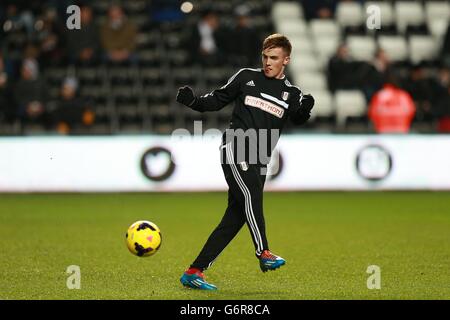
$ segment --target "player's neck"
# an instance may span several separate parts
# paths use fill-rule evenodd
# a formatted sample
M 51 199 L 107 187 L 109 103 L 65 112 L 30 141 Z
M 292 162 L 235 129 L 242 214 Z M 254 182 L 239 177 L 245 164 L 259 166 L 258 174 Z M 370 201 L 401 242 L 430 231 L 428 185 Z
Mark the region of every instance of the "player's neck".
M 285 78 L 284 70 L 285 68 L 283 67 L 280 71 L 280 73 L 273 78 L 281 80 Z

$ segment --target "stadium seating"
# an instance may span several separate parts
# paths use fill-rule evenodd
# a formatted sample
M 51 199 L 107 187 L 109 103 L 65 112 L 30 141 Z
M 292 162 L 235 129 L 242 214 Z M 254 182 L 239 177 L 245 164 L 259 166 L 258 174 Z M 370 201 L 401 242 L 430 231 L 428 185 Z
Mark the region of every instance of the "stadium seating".
M 408 54 L 409 50 L 407 43 L 404 37 L 400 36 L 380 36 L 378 39 L 378 46 L 385 51 L 387 55 L 391 60 L 395 62 L 400 61 L 405 61 L 409 58 Z
M 394 63 L 402 63 L 399 65 L 417 64 L 424 61 L 435 62 L 442 39 L 446 32 L 449 19 L 449 4 L 445 1 L 432 1 L 423 3 L 419 1 L 367 1 L 362 5 L 358 2 L 338 2 L 335 19 L 316 19 L 306 22 L 302 16 L 297 16 L 299 20 L 309 24 L 309 34 L 303 35 L 303 42 L 313 44 L 312 54 L 301 45 L 297 45 L 304 54 L 294 55 L 290 71 L 295 82 L 306 91 L 318 96 L 316 107 L 313 117 L 315 121 L 321 117 L 336 117 L 336 130 L 343 130 L 347 125 L 347 118 L 353 118 L 366 121 L 367 101 L 362 91 L 354 90 L 345 91 L 340 90 L 333 95 L 328 92 L 326 86 L 326 69 L 329 59 L 336 51 L 339 44 L 343 41 L 347 44 L 350 54 L 355 60 L 368 62 L 372 61 L 375 53 L 378 48 L 384 49 L 389 59 Z M 373 4 L 380 9 L 381 17 L 381 29 L 375 31 L 365 30 L 365 19 L 367 8 Z M 293 62 L 302 57 L 303 61 Z M 293 42 L 294 48 L 298 42 Z
M 313 54 L 304 53 L 295 55 L 294 59 L 290 62 L 290 71 L 291 69 L 294 75 L 300 74 L 304 72 L 317 71 L 320 69 L 320 64 L 319 66 L 318 60 Z
M 313 40 L 314 44 L 314 49 L 320 65 L 323 70 L 325 70 L 330 58 L 334 55 L 340 43 L 340 37 L 327 37 L 323 36 L 317 37 Z
M 408 26 L 419 26 L 425 22 L 425 17 L 423 8 L 422 4 L 416 1 L 396 1 L 395 4 L 395 16 L 397 24 L 398 29 L 403 32 L 406 31 Z
M 414 36 L 410 36 L 409 43 L 410 49 L 409 48 L 410 55 L 410 60 L 414 63 L 419 63 L 422 61 L 431 61 L 436 57 L 437 53 L 437 49 L 436 41 L 430 36 L 423 36 L 418 35 Z
M 425 1 L 425 3 L 424 3 L 427 20 L 447 20 L 450 16 L 450 3 L 447 1 Z
M 331 38 L 339 38 L 340 36 L 340 30 L 339 26 L 334 20 L 322 19 L 313 19 L 310 23 L 311 35 L 315 38 L 324 38 L 322 37 Z
M 347 91 L 337 91 L 335 95 L 336 117 L 337 124 L 340 129 L 344 128 L 346 124 L 347 119 L 351 117 L 356 118 L 360 118 L 365 116 L 367 112 L 365 97 L 360 91 L 356 90 L 349 90 Z
M 366 61 L 370 61 L 373 59 L 376 49 L 376 45 L 375 41 L 372 37 L 368 36 L 349 36 L 346 41 L 351 55 L 355 60 Z
M 299 19 L 295 20 L 288 20 L 284 19 L 280 21 L 277 21 L 275 24 L 277 28 L 277 31 L 289 37 L 301 36 L 305 36 L 307 32 L 307 28 L 306 23 Z
M 327 90 L 327 80 L 325 75 L 321 72 L 304 72 L 298 76 L 298 84 L 304 91 L 313 93 L 314 95 L 314 92 L 319 91 Z
M 291 20 L 303 18 L 303 11 L 302 7 L 298 5 L 298 3 L 286 1 L 282 1 L 274 3 L 271 13 L 272 11 L 272 19 L 276 21 L 283 20 Z
M 329 91 L 325 90 L 312 90 L 311 92 L 314 96 L 316 104 L 315 108 L 313 110 L 312 115 L 311 115 L 313 119 L 322 118 L 330 118 L 334 117 L 335 113 L 335 108 L 333 102 L 333 98 Z
M 354 26 L 360 26 L 363 22 L 364 18 L 364 14 L 363 9 L 360 3 L 356 2 L 339 2 L 337 6 L 336 13 L 336 17 L 337 21 L 341 27 Z
M 306 20 L 301 1 L 250 0 L 245 3 L 251 8 L 251 23 L 262 37 L 273 32 L 285 33 L 293 44 L 292 60 L 287 72 L 290 80 L 315 96 L 317 103 L 313 113 L 314 118 L 308 128 L 321 130 L 320 125 L 314 126 L 322 118 L 335 119 L 336 123 L 330 130 L 342 130 L 346 125 L 348 117 L 364 119 L 368 101 L 361 91 L 347 91 L 330 92 L 327 83 L 327 64 L 341 43 L 347 43 L 351 55 L 356 61 L 371 62 L 377 49 L 383 48 L 391 61 L 402 65 L 401 74 L 407 74 L 406 66 L 428 61 L 431 69 L 439 57 L 439 52 L 450 18 L 450 5 L 448 1 L 416 1 L 412 0 L 382 1 L 344 1 L 338 3 L 334 18 Z M 195 10 L 180 21 L 168 21 L 158 24 L 152 23 L 149 17 L 148 0 L 121 1 L 127 14 L 139 28 L 136 53 L 139 58 L 137 65 L 110 65 L 103 63 L 86 66 L 69 64 L 51 66 L 44 69 L 42 73 L 48 85 L 49 99 L 57 99 L 63 78 L 72 74 L 79 79 L 81 95 L 93 102 L 97 120 L 93 127 L 85 129 L 84 133 L 133 133 L 148 132 L 167 133 L 179 126 L 189 125 L 192 120 L 205 117 L 180 106 L 174 101 L 177 88 L 188 83 L 198 93 L 205 93 L 224 84 L 240 65 L 203 66 L 192 62 L 188 48 L 189 32 L 198 21 L 202 9 L 217 9 L 224 25 L 233 23 L 235 7 L 241 2 L 236 0 L 195 1 Z M 2 39 L 2 48 L 16 58 L 20 56 L 27 38 L 24 30 L 11 30 L 10 34 Z M 20 123 L 5 124 L 0 118 L 0 134 L 40 133 L 46 130 L 36 125 L 22 127 Z M 381 30 L 366 30 L 367 7 L 377 5 L 381 13 Z M 208 124 L 223 128 L 228 125 L 231 108 L 225 108 L 219 112 L 207 114 Z M 96 24 L 102 24 L 110 4 L 110 0 L 93 0 L 92 5 Z M 436 67 L 430 73 L 436 73 Z

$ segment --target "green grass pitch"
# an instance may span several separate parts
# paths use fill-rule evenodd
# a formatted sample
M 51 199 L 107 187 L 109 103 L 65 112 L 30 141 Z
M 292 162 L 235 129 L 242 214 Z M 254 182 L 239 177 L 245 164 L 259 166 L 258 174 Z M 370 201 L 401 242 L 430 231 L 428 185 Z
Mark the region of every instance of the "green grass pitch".
M 450 299 L 450 193 L 438 192 L 323 192 L 300 192 L 296 193 L 265 193 L 265 214 L 269 243 L 272 250 L 286 259 L 288 263 L 278 271 L 262 273 L 259 269 L 248 230 L 245 226 L 207 272 L 207 279 L 219 287 L 218 292 L 199 292 L 182 287 L 178 279 L 184 270 L 196 256 L 209 234 L 222 217 L 226 202 L 226 193 L 150 194 L 0 194 L 0 299 L 289 299 Z M 125 231 L 131 223 L 140 219 L 154 221 L 162 230 L 163 242 L 159 252 L 150 258 L 138 258 L 129 253 L 125 244 Z M 69 275 L 65 272 L 69 265 L 79 265 L 81 270 L 81 290 L 68 290 L 65 284 Z M 381 267 L 381 289 L 369 290 L 366 285 L 369 274 L 365 271 L 370 264 Z

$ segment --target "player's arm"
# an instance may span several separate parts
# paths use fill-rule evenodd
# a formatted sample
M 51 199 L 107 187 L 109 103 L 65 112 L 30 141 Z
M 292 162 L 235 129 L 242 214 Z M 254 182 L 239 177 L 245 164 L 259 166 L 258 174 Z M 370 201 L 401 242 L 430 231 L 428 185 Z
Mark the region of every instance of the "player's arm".
M 311 115 L 311 111 L 313 107 L 315 102 L 313 97 L 309 94 L 304 95 L 300 91 L 299 94 L 293 96 L 295 97 L 289 106 L 289 116 L 291 120 L 294 124 L 299 125 L 306 123 L 309 119 Z
M 240 92 L 240 85 L 242 73 L 240 70 L 239 72 L 232 76 L 228 82 L 224 86 L 219 89 L 217 89 L 208 94 L 201 96 L 196 96 L 191 88 L 187 86 L 185 86 L 179 89 L 176 100 L 180 103 L 189 107 L 194 110 L 201 112 L 210 111 L 216 111 L 221 109 L 231 102 L 236 99 Z

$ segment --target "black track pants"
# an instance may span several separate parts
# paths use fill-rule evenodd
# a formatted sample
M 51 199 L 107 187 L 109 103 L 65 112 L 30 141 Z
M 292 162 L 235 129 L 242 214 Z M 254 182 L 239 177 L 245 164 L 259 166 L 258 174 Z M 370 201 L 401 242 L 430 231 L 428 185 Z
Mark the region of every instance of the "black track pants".
M 245 223 L 247 224 L 255 247 L 256 255 L 259 256 L 263 250 L 268 250 L 268 244 L 266 236 L 263 212 L 263 192 L 266 175 L 260 171 L 266 168 L 259 165 L 236 164 L 233 149 L 230 143 L 222 147 L 223 157 L 229 161 L 222 161 L 222 168 L 229 187 L 228 194 L 228 206 L 221 221 L 209 237 L 203 248 L 191 267 L 205 270 L 212 264 L 217 257 L 236 235 Z

